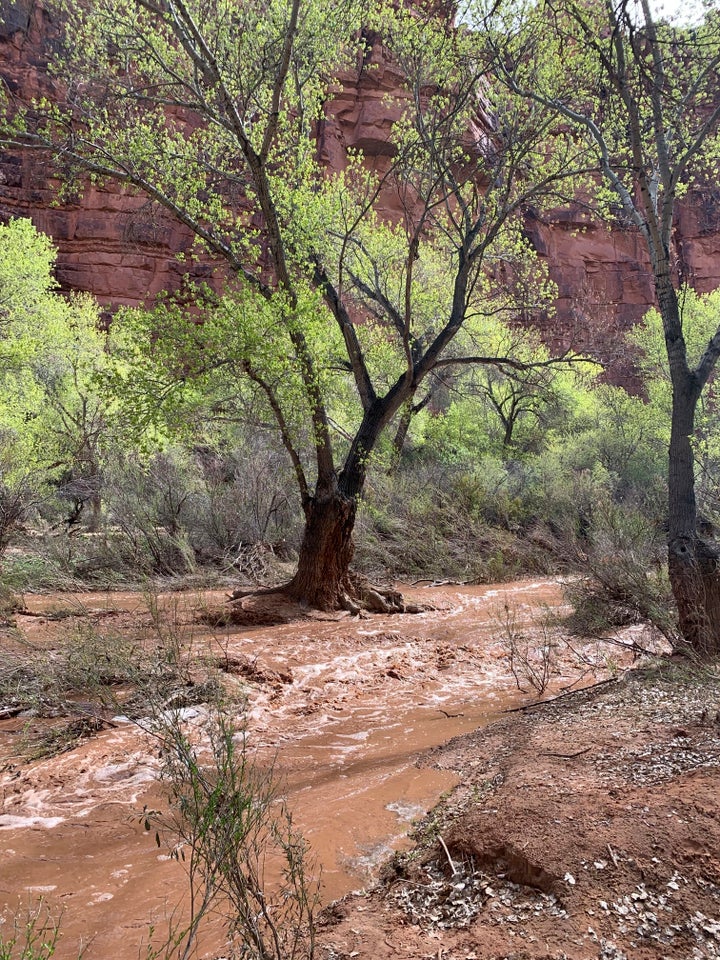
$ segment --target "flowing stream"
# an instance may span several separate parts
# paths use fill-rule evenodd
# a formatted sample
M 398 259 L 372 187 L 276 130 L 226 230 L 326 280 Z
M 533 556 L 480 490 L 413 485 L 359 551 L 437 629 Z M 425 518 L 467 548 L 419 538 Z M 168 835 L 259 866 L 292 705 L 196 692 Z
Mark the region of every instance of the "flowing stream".
M 285 678 L 283 683 L 250 683 L 247 740 L 263 764 L 273 763 L 286 784 L 290 806 L 322 869 L 322 896 L 326 902 L 372 882 L 383 859 L 403 844 L 409 827 L 455 782 L 450 774 L 416 764 L 424 751 L 494 719 L 502 710 L 529 698 L 518 691 L 507 662 L 506 604 L 517 630 L 529 631 L 547 609 L 562 605 L 561 586 L 553 580 L 535 580 L 494 586 L 448 586 L 411 589 L 414 600 L 430 602 L 437 608 L 418 615 L 300 621 L 273 627 L 230 628 L 209 632 L 193 626 L 197 596 L 161 597 L 168 613 L 193 630 L 193 643 L 207 645 L 222 657 L 243 657 Z M 143 956 L 150 924 L 164 929 L 171 917 L 180 918 L 187 884 L 183 868 L 142 828 L 140 810 L 162 804 L 156 777 L 158 761 L 135 726 L 121 721 L 70 751 L 25 765 L 12 757 L 22 729 L 22 718 L 0 721 L 2 808 L 0 815 L 0 904 L 14 908 L 41 897 L 63 913 L 59 960 L 76 958 L 78 940 L 88 943 L 85 960 L 132 960 Z M 52 643 L 53 631 L 68 628 L 65 621 L 36 615 L 68 606 L 99 622 L 98 630 L 139 631 L 135 619 L 145 608 L 139 595 L 112 593 L 31 597 L 27 602 L 36 616 L 18 620 L 31 643 Z

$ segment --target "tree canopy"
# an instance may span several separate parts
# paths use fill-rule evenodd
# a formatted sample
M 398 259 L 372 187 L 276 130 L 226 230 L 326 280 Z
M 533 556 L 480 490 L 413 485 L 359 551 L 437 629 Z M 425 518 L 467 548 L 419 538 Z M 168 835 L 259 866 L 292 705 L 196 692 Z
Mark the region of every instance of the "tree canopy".
M 547 308 L 549 288 L 522 233 L 521 214 L 526 203 L 542 204 L 584 161 L 585 150 L 548 112 L 489 85 L 487 47 L 474 32 L 454 30 L 451 16 L 391 5 L 329 4 L 308 0 L 256 3 L 131 0 L 99 0 L 88 5 L 54 3 L 63 37 L 57 62 L 59 102 L 29 104 L 15 114 L 15 142 L 53 153 L 61 167 L 128 182 L 168 210 L 228 265 L 228 285 L 209 306 L 215 322 L 230 321 L 232 361 L 265 395 L 292 459 L 308 526 L 291 592 L 303 601 L 331 607 L 346 595 L 355 511 L 373 449 L 390 421 L 414 399 L 420 385 L 446 367 L 472 363 L 526 364 L 495 355 L 484 338 L 483 318 L 500 312 L 510 319 Z M 336 110 L 335 85 L 344 72 L 377 69 L 373 30 L 383 38 L 383 50 L 406 77 L 400 91 L 385 98 L 388 120 L 387 164 L 369 164 L 361 153 L 348 153 L 346 167 L 330 176 L 317 161 L 316 127 Z M 342 371 L 355 406 L 338 432 L 330 414 L 329 375 Z M 191 330 L 205 358 L 212 357 L 210 326 Z M 395 216 L 381 213 L 388 196 L 395 198 Z M 504 282 L 534 273 L 532 284 Z M 301 436 L 310 438 L 309 448 L 297 448 Z M 222 349 L 209 363 L 223 363 Z
M 693 452 L 696 407 L 720 355 L 720 324 L 715 327 L 699 356 L 690 359 L 678 290 L 685 268 L 674 234 L 677 200 L 692 186 L 717 177 L 720 117 L 720 10 L 711 2 L 697 23 L 679 25 L 655 16 L 649 0 L 581 3 L 549 0 L 539 4 L 470 5 L 468 11 L 496 49 L 494 76 L 511 92 L 561 118 L 587 146 L 590 168 L 596 172 L 596 183 L 583 186 L 584 199 L 592 199 L 606 215 L 620 216 L 639 231 L 647 252 L 648 270 L 654 283 L 672 385 L 668 483 L 669 565 L 683 635 L 691 651 L 702 654 L 715 650 L 720 639 L 720 591 L 716 549 L 698 535 Z

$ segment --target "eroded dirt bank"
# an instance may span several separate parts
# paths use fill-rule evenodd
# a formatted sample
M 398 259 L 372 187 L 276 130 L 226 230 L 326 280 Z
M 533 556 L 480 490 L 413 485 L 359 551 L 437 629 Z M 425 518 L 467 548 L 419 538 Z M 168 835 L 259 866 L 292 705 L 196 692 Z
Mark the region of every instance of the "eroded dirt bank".
M 396 858 L 381 889 L 337 906 L 322 936 L 326 958 L 440 958 L 444 960 L 651 960 L 669 958 L 701 960 L 720 956 L 720 678 L 714 673 L 666 663 L 557 701 L 512 714 L 482 730 L 458 738 L 433 752 L 429 763 L 458 773 L 463 783 L 426 823 L 412 854 Z

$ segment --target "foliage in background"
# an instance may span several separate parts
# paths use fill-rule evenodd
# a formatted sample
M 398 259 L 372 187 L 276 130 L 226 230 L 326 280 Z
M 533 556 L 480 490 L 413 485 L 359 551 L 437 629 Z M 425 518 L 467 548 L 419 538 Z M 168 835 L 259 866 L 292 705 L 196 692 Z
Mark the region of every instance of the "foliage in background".
M 52 486 L 64 500 L 69 514 L 79 513 L 85 503 L 91 503 L 95 522 L 99 523 L 99 491 L 103 444 L 107 436 L 111 403 L 101 392 L 95 379 L 106 363 L 105 336 L 100 330 L 98 306 L 87 296 L 62 297 L 53 278 L 55 252 L 48 238 L 36 231 L 29 220 L 13 220 L 0 227 L 0 388 L 0 546 L 6 546 L 8 532 L 26 516 L 20 506 L 43 502 Z
M 654 299 L 662 326 L 667 370 L 672 384 L 668 415 L 667 528 L 668 566 L 682 639 L 689 656 L 710 657 L 720 650 L 720 547 L 703 527 L 698 513 L 694 446 L 700 405 L 720 357 L 720 325 L 715 322 L 704 342 L 693 342 L 680 284 L 686 259 L 676 228 L 679 201 L 691 189 L 716 182 L 720 135 L 720 6 L 716 0 L 707 0 L 693 23 L 684 12 L 673 19 L 646 0 L 599 4 L 566 0 L 562 5 L 467 0 L 463 9 L 496 52 L 492 78 L 532 107 L 550 112 L 557 120 L 562 119 L 588 149 L 588 166 L 597 172 L 595 189 L 576 191 L 576 199 L 595 205 L 599 211 L 633 229 L 645 254 L 638 262 L 654 289 Z
M 586 168 L 585 145 L 549 116 L 486 82 L 488 52 L 480 34 L 455 30 L 452 10 L 351 2 L 332 7 L 314 0 L 242 4 L 229 20 L 225 6 L 187 0 L 97 0 L 90 10 L 65 0 L 53 0 L 58 34 L 52 72 L 63 79 L 61 101 L 9 99 L 0 138 L 17 146 L 43 149 L 63 158 L 63 174 L 78 172 L 129 184 L 190 230 L 227 269 L 226 289 L 199 298 L 186 291 L 160 305 L 128 341 L 127 368 L 118 372 L 124 393 L 137 399 L 136 421 L 151 420 L 160 402 L 171 411 L 178 396 L 213 393 L 212 412 L 220 418 L 248 392 L 237 380 L 248 380 L 263 399 L 291 460 L 306 525 L 295 574 L 285 590 L 295 600 L 329 610 L 349 605 L 354 587 L 349 575 L 357 506 L 372 458 L 393 418 L 422 402 L 419 395 L 450 370 L 478 364 L 525 370 L 525 361 L 498 354 L 484 322 L 491 318 L 516 321 L 549 311 L 555 288 L 523 231 L 523 208 L 554 204 L 560 184 Z M 370 166 L 360 150 L 348 150 L 345 168 L 329 174 L 318 161 L 316 125 L 336 109 L 333 84 L 344 68 L 375 69 L 379 37 L 404 78 L 383 100 L 387 141 L 382 167 Z M 486 132 L 479 131 L 478 104 L 487 110 Z
M 126 312 L 109 338 L 98 330 L 98 309 L 89 299 L 61 299 L 52 282 L 53 247 L 25 220 L 0 228 L 0 266 L 7 289 L 2 330 L 4 403 L 0 405 L 0 434 L 5 445 L 0 517 L 6 546 L 26 521 L 35 533 L 5 562 L 4 581 L 9 588 L 129 582 L 140 576 L 186 577 L 209 565 L 226 574 L 266 583 L 287 571 L 298 547 L 302 520 L 291 482 L 293 465 L 282 445 L 272 440 L 275 426 L 267 392 L 246 375 L 247 338 L 255 352 L 266 348 L 275 395 L 287 390 L 286 408 L 294 410 L 292 379 L 274 374 L 273 313 L 264 328 L 236 296 L 216 302 L 202 329 L 185 321 L 176 305 L 152 313 Z M 386 440 L 379 446 L 361 512 L 358 566 L 376 576 L 447 577 L 486 581 L 563 568 L 585 568 L 591 607 L 601 594 L 627 607 L 631 587 L 639 596 L 633 607 L 658 620 L 666 592 L 642 599 L 650 584 L 640 571 L 654 569 L 664 518 L 662 498 L 668 391 L 657 319 L 652 313 L 632 338 L 647 385 L 648 401 L 594 381 L 587 363 L 548 364 L 548 352 L 530 330 L 517 335 L 499 319 L 483 320 L 483 337 L 490 350 L 518 357 L 527 367 L 462 368 L 431 382 L 428 403 L 407 421 L 400 448 Z M 335 342 L 318 340 L 338 443 L 352 426 L 345 372 L 334 367 Z M 695 443 L 711 505 L 717 455 L 712 430 L 712 384 Z M 717 297 L 699 298 L 688 291 L 684 301 L 689 342 L 703 345 Z M 614 515 L 633 525 L 641 515 L 648 533 L 633 540 L 632 576 L 617 542 Z M 81 514 L 79 507 L 94 497 L 96 508 Z M 623 584 L 608 582 L 614 568 Z M 288 421 L 294 437 L 304 428 Z M 75 531 L 97 530 L 91 538 Z
M 8 294 L 4 345 L 10 401 L 0 407 L 0 427 L 23 446 L 26 473 L 44 493 L 38 512 L 33 513 L 14 459 L 6 473 L 5 513 L 30 520 L 37 534 L 23 541 L 23 555 L 7 558 L 4 581 L 10 586 L 128 582 L 140 576 L 182 576 L 209 564 L 226 573 L 264 580 L 296 555 L 301 527 L 300 509 L 291 483 L 293 463 L 276 440 L 267 394 L 245 375 L 246 338 L 260 338 L 269 352 L 267 376 L 273 367 L 272 312 L 265 327 L 244 315 L 237 297 L 219 301 L 200 331 L 173 307 L 152 313 L 126 312 L 109 339 L 97 331 L 97 309 L 88 301 L 66 301 L 55 294 L 50 276 L 53 249 L 25 220 L 0 230 L 0 249 L 7 253 L 6 271 L 21 275 Z M 484 336 L 492 351 L 516 355 L 528 367 L 462 369 L 436 383 L 429 403 L 407 422 L 402 448 L 392 451 L 389 439 L 380 445 L 361 513 L 360 567 L 377 575 L 444 576 L 489 580 L 573 565 L 597 533 L 599 504 L 615 503 L 646 512 L 650 524 L 662 526 L 663 380 L 652 379 L 649 402 L 593 381 L 587 364 L 547 365 L 548 352 L 530 330 L 519 335 L 497 319 L 484 321 Z M 333 340 L 324 345 L 332 415 L 340 439 L 350 422 L 342 370 L 333 370 Z M 68 485 L 90 475 L 102 514 L 85 513 L 85 523 L 67 526 Z M 288 408 L 292 411 L 292 380 L 274 375 L 276 391 L 288 390 Z M 23 250 L 31 250 L 34 271 L 23 271 Z M 71 411 L 88 413 L 85 421 L 66 416 Z M 90 438 L 85 427 L 93 421 L 99 428 Z M 81 456 L 89 447 L 92 470 Z M 91 539 L 75 532 L 97 529 Z M 12 309 L 28 308 L 19 319 Z
M 648 407 L 654 414 L 653 431 L 665 446 L 669 443 L 672 399 L 672 387 L 661 318 L 657 310 L 652 309 L 645 317 L 642 322 L 627 335 L 638 356 L 638 366 L 649 402 Z M 717 429 L 718 413 L 717 376 L 712 374 L 698 403 L 693 440 L 693 449 L 697 482 L 696 495 L 703 522 L 710 520 L 716 525 L 720 523 L 720 440 Z M 698 294 L 688 287 L 683 287 L 679 300 L 689 363 L 696 364 L 715 332 L 720 311 L 720 290 L 705 294 Z

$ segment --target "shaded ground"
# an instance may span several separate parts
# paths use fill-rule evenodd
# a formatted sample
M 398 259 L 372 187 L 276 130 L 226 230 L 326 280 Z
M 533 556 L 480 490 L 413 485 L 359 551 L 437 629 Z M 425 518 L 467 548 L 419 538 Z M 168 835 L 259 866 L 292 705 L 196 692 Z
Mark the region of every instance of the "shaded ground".
M 668 664 L 635 672 L 622 679 L 505 717 L 487 728 L 456 739 L 432 752 L 431 764 L 457 771 L 463 782 L 418 832 L 419 845 L 409 854 L 396 857 L 381 889 L 336 906 L 323 933 L 323 956 L 332 960 L 348 957 L 431 957 L 445 960 L 527 960 L 531 958 L 627 960 L 710 958 L 720 956 L 720 676 Z

